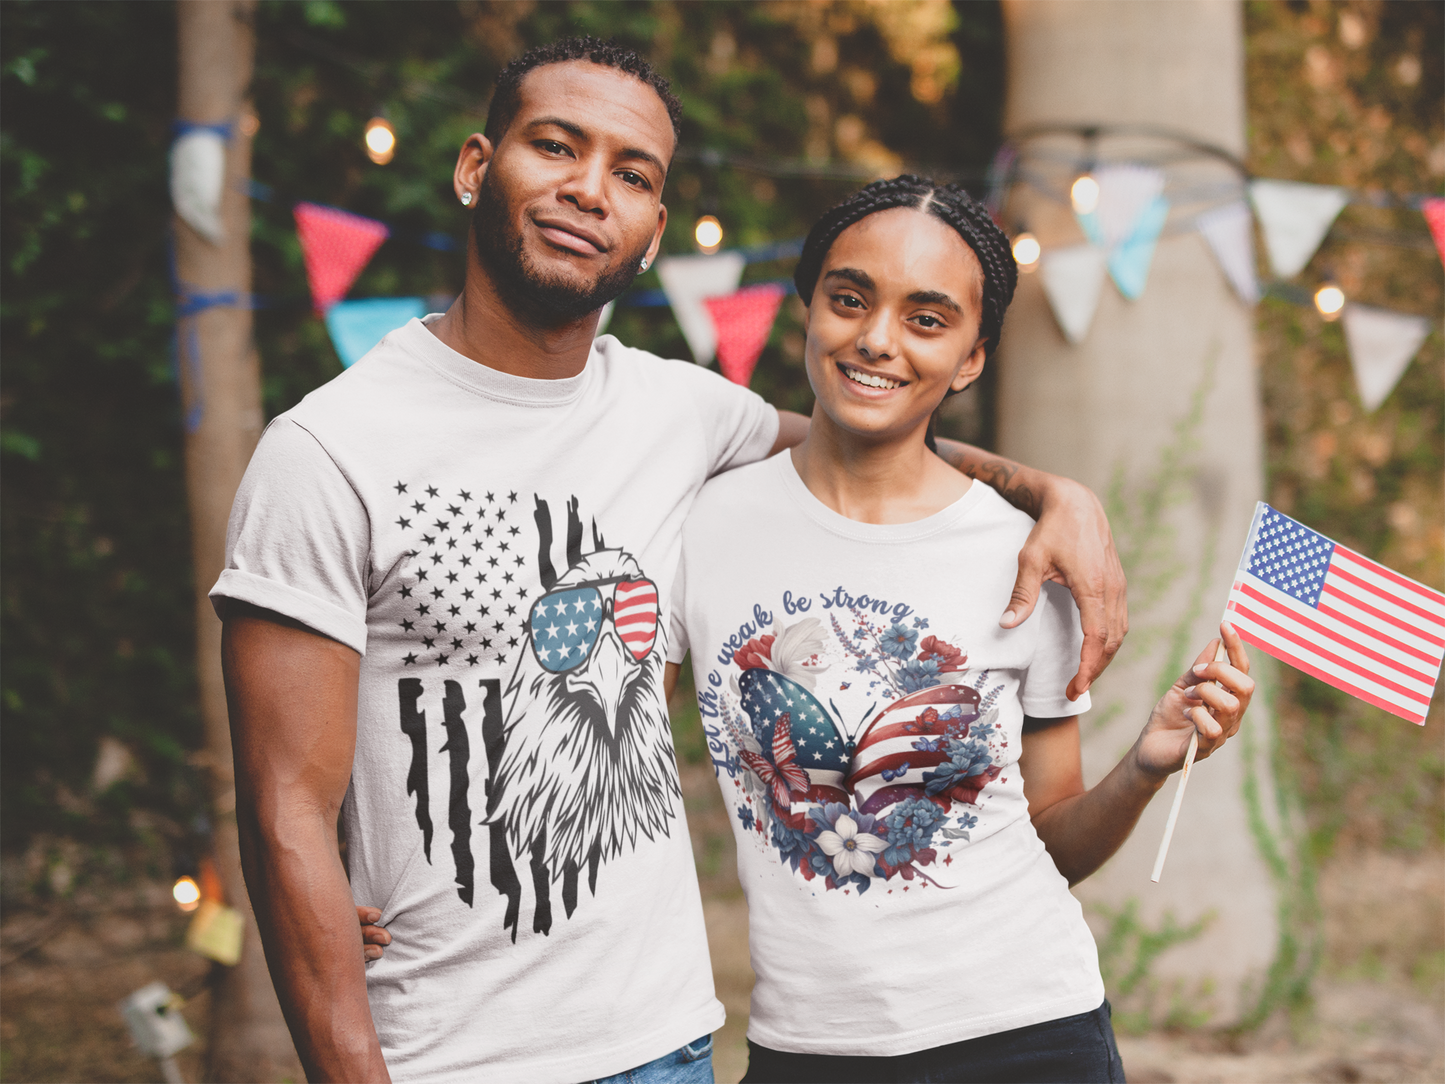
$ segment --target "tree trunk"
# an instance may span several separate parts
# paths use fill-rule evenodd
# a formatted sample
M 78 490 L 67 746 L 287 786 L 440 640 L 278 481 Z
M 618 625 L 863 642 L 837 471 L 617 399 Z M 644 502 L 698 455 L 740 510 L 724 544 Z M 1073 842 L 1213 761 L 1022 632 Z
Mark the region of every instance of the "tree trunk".
M 1007 226 L 1027 225 L 1046 250 L 1084 243 L 1084 237 L 1066 201 L 1071 179 L 1090 162 L 1164 161 L 1172 210 L 1141 298 L 1129 302 L 1106 277 L 1093 324 L 1082 344 L 1070 345 L 1059 331 L 1036 273 L 1023 276 L 999 350 L 998 430 L 1003 454 L 1078 479 L 1111 500 L 1110 514 L 1130 579 L 1131 633 L 1118 660 L 1095 687 L 1092 712 L 1083 718 L 1085 775 L 1092 784 L 1134 740 L 1163 684 L 1175 679 L 1216 631 L 1256 500 L 1263 496 L 1262 427 L 1251 310 L 1234 296 L 1202 236 L 1188 228 L 1193 215 L 1224 199 L 1242 197 L 1242 179 L 1225 158 L 1202 156 L 1142 128 L 1167 128 L 1242 158 L 1246 152 L 1242 13 L 1239 4 L 1206 0 L 1174 2 L 1004 0 L 1009 79 L 1005 125 L 1011 137 L 1043 125 L 1134 125 L 1133 133 L 1102 132 L 1091 144 L 1077 135 L 1037 135 L 1019 140 L 1023 174 L 1053 182 L 1052 200 L 1031 185 L 1016 185 L 1003 212 Z M 1088 902 L 1116 908 L 1137 900 L 1145 927 L 1158 928 L 1170 911 L 1182 925 L 1206 918 L 1204 933 L 1158 957 L 1150 978 L 1176 983 L 1181 1003 L 1226 1022 L 1248 1011 L 1247 983 L 1259 981 L 1276 952 L 1277 894 L 1255 830 L 1269 833 L 1274 808 L 1267 754 L 1272 730 L 1265 696 L 1258 695 L 1239 738 L 1195 769 L 1161 885 L 1150 885 L 1149 874 L 1175 783 L 1151 803 L 1129 843 L 1078 892 Z
M 252 335 L 249 201 L 244 187 L 250 172 L 252 114 L 247 98 L 254 62 L 254 0 L 182 0 L 178 5 L 179 79 L 178 113 L 183 122 L 230 125 L 221 216 L 225 235 L 219 244 L 208 241 L 177 217 L 174 221 L 175 267 L 179 293 L 178 354 L 186 430 L 186 471 L 196 595 L 197 659 L 200 699 L 206 734 L 205 762 L 211 773 L 215 857 L 228 902 L 247 918 L 242 960 L 224 972 L 214 990 L 209 1049 L 209 1079 L 216 1081 L 272 1081 L 303 1076 L 270 979 L 240 867 L 236 825 L 234 771 L 220 659 L 220 625 L 206 596 L 223 568 L 227 519 L 237 488 L 262 429 L 259 361 Z

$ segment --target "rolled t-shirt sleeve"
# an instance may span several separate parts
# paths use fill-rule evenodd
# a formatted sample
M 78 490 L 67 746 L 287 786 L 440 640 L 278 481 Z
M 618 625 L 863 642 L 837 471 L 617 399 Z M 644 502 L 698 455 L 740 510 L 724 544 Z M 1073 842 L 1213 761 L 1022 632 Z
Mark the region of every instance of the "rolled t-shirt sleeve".
M 363 502 L 341 470 L 309 431 L 283 416 L 269 425 L 251 460 L 238 491 L 228 525 L 225 568 L 209 595 L 219 614 L 223 598 L 236 599 L 289 617 L 364 654 L 366 646 L 370 520 Z
M 1091 708 L 1088 692 L 1072 702 L 1066 698 L 1067 684 L 1077 671 L 1083 636 L 1078 610 L 1068 590 L 1060 584 L 1045 581 L 1032 620 L 1037 622 L 1036 639 L 1033 657 L 1020 683 L 1019 691 L 1020 701 L 1026 715 L 1035 718 L 1060 718 L 1082 714 Z

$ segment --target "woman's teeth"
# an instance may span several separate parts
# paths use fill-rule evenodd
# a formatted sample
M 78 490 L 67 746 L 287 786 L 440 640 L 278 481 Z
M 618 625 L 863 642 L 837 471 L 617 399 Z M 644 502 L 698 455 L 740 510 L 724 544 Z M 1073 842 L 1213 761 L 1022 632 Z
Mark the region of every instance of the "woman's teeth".
M 848 378 L 863 385 L 883 389 L 892 389 L 902 386 L 903 382 L 880 376 L 867 374 L 851 368 L 844 367 L 843 371 Z

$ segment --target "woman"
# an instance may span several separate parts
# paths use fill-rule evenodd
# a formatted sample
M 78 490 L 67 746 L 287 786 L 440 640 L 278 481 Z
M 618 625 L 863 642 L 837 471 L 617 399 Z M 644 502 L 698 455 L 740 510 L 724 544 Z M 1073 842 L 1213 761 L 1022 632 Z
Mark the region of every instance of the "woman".
M 1206 757 L 1236 731 L 1253 689 L 1240 639 L 1221 626 L 1230 661 L 1215 663 L 1213 642 L 1156 705 L 1133 747 L 1109 776 L 1087 791 L 1081 780 L 1078 716 L 1089 704 L 1064 697 L 1082 637 L 1071 598 L 1051 583 L 1031 619 L 1011 631 L 997 627 L 1032 520 L 942 462 L 931 449 L 930 419 L 944 398 L 975 381 L 995 347 L 1018 274 L 1005 236 L 963 191 L 907 176 L 870 185 L 826 214 L 809 234 L 794 280 L 807 309 L 806 367 L 817 400 L 807 441 L 791 451 L 712 480 L 690 513 L 672 616 L 669 681 L 689 648 L 714 765 L 738 839 L 739 874 L 748 897 L 754 973 L 748 1081 L 953 1080 L 1122 1080 L 1093 940 L 1068 886 L 1091 874 L 1122 844 L 1150 798 L 1181 765 L 1193 730 Z

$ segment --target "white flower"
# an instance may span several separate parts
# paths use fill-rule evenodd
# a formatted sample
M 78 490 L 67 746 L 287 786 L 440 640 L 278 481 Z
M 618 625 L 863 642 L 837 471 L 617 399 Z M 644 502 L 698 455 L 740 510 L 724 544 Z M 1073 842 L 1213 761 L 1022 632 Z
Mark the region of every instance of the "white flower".
M 815 618 L 807 618 L 788 627 L 776 622 L 773 631 L 775 638 L 769 652 L 769 668 L 796 682 L 811 691 L 816 685 L 816 674 L 828 668 L 824 663 L 811 661 L 825 646 L 822 621 Z
M 841 878 L 857 873 L 870 877 L 874 874 L 874 854 L 881 852 L 886 848 L 886 843 L 876 835 L 859 832 L 856 823 L 849 815 L 839 815 L 833 831 L 824 830 L 817 838 L 818 846 L 832 859 L 837 876 Z

